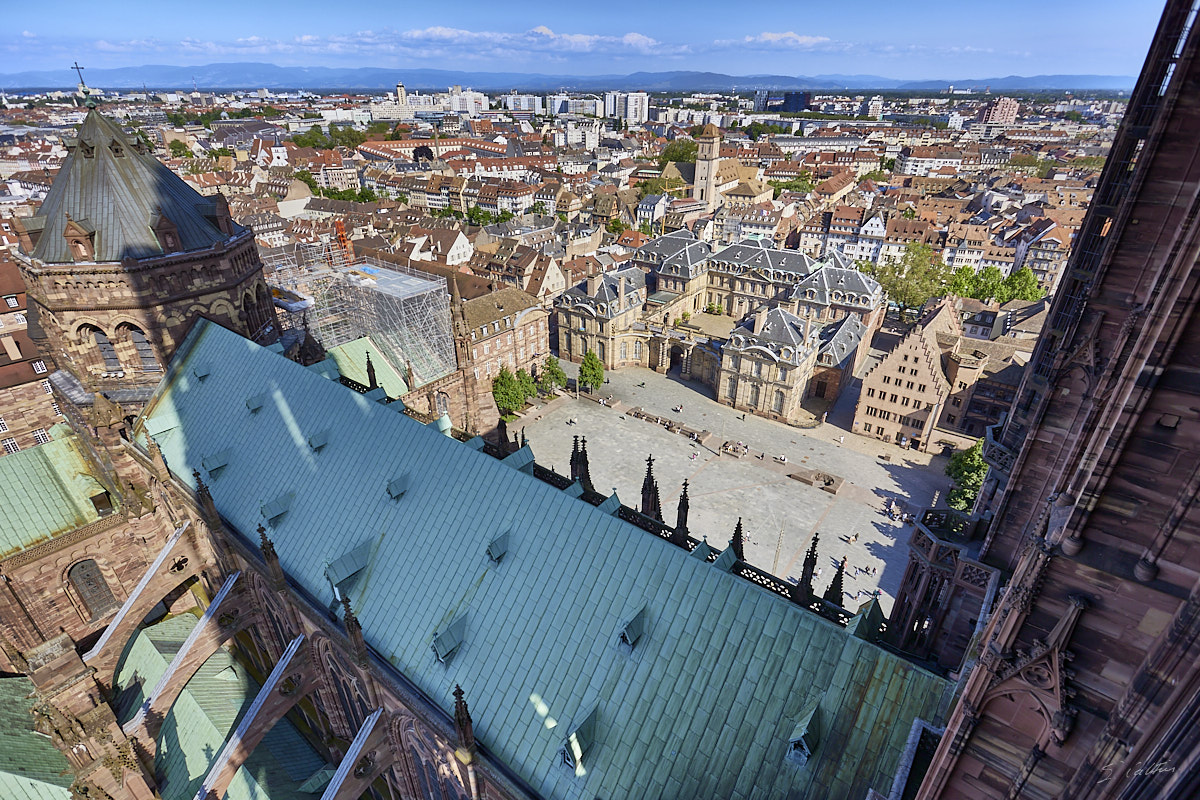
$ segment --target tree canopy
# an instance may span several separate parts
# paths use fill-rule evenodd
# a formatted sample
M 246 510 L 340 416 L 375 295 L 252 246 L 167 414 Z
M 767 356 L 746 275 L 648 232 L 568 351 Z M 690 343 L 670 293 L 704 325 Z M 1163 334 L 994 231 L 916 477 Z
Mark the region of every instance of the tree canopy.
M 664 166 L 669 162 L 685 162 L 692 163 L 696 161 L 698 146 L 696 141 L 689 139 L 677 139 L 666 146 L 659 156 L 658 161 L 660 167 Z
M 548 354 L 543 362 L 539 386 L 543 392 L 550 393 L 556 389 L 566 386 L 567 378 L 557 357 Z
M 955 488 L 950 491 L 946 503 L 952 508 L 959 511 L 970 511 L 973 507 L 986 475 L 988 467 L 982 456 L 982 438 L 969 449 L 957 452 L 951 457 L 944 471 L 955 483 Z
M 811 173 L 806 171 L 801 173 L 799 177 L 795 179 L 783 181 L 767 181 L 774 188 L 773 199 L 778 199 L 783 191 L 791 191 L 806 194 L 813 190 L 814 186 L 811 179 Z
M 1005 277 L 997 267 L 989 266 L 978 272 L 969 266 L 963 266 L 953 272 L 951 276 L 948 291 L 961 297 L 969 297 L 986 302 L 993 300 L 1001 304 L 1014 300 L 1035 301 L 1042 298 L 1045 293 L 1038 283 L 1036 277 L 1028 267 L 1023 267 Z
M 578 382 L 581 387 L 589 391 L 604 384 L 604 367 L 598 356 L 589 348 L 586 352 L 580 366 Z
M 168 146 L 170 153 L 173 158 L 189 158 L 194 157 L 193 153 L 184 141 L 176 139 L 169 142 Z
M 367 140 L 367 134 L 349 127 L 330 125 L 328 135 L 323 134 L 319 126 L 314 126 L 304 133 L 295 134 L 291 140 L 298 146 L 319 149 L 330 149 L 341 146 L 353 149 Z
M 493 381 L 492 392 L 498 409 L 502 416 L 507 416 L 511 415 L 524 406 L 526 398 L 537 393 L 530 375 L 522 369 L 515 375 L 506 367 L 502 367 L 499 373 Z
M 881 285 L 891 300 L 899 306 L 904 317 L 910 309 L 918 308 L 931 298 L 942 296 L 950 283 L 950 271 L 943 261 L 935 255 L 931 246 L 910 241 L 900 259 L 889 257 L 876 264 L 860 261 L 860 269 L 874 277 Z

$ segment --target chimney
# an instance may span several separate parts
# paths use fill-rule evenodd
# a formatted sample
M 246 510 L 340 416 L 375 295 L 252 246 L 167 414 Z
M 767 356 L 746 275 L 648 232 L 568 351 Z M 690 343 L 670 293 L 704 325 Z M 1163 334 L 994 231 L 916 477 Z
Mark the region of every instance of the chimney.
M 619 308 L 623 310 L 625 307 L 625 291 L 626 279 L 623 277 L 617 277 L 618 285 L 618 292 Z
M 595 275 L 587 277 L 586 290 L 588 297 L 593 297 L 597 294 L 602 276 Z
M 755 315 L 753 330 L 753 335 L 759 335 L 761 332 L 765 323 L 768 311 L 765 307 L 758 310 Z
M 18 344 L 11 335 L 0 338 L 0 343 L 2 343 L 5 353 L 12 362 L 22 361 L 22 355 Z

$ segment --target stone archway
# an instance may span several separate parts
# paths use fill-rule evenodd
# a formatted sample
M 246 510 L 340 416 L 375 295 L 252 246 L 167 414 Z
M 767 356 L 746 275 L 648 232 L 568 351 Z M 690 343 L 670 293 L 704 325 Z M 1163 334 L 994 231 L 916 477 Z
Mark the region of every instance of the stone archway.
M 679 372 L 681 374 L 685 372 L 686 358 L 686 354 L 684 348 L 678 344 L 672 344 L 669 349 L 669 356 L 668 374 Z

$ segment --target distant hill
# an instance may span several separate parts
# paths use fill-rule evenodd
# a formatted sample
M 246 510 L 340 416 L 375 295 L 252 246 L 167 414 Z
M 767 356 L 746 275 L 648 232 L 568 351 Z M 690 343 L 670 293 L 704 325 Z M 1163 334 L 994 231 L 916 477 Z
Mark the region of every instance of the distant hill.
M 958 88 L 1000 91 L 1068 89 L 1080 90 L 1131 89 L 1136 79 L 1132 76 L 1066 75 L 1011 76 L 975 79 L 904 81 L 873 75 L 825 75 L 809 76 L 755 75 L 739 76 L 697 71 L 641 72 L 625 75 L 570 76 L 529 73 L 475 72 L 429 69 L 282 67 L 270 64 L 249 62 L 185 66 L 149 65 L 111 69 L 89 69 L 85 76 L 89 84 L 103 89 L 189 89 L 194 85 L 203 89 L 388 89 L 400 80 L 410 89 L 443 90 L 454 84 L 493 92 L 513 89 L 543 92 L 561 90 L 592 92 L 606 90 L 685 91 L 725 91 L 759 89 L 798 90 L 940 90 L 951 84 Z M 75 86 L 75 77 L 68 69 L 0 74 L 0 89 L 67 89 Z

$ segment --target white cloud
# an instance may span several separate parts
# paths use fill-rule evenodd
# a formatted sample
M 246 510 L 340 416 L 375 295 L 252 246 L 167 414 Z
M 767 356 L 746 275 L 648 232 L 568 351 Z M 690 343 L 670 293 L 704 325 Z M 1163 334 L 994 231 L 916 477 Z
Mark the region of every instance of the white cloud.
M 25 38 L 36 38 L 37 34 L 34 33 L 28 30 L 23 30 L 21 35 Z
M 832 41 L 829 37 L 798 34 L 792 31 L 784 32 L 763 32 L 757 35 L 748 35 L 740 40 L 721 40 L 716 44 L 727 46 L 740 44 L 752 46 L 782 47 L 792 49 L 807 49 L 822 45 L 828 44 Z
M 433 26 L 421 29 L 376 31 L 370 30 L 324 36 L 307 34 L 281 41 L 253 35 L 222 42 L 186 38 L 177 45 L 186 51 L 217 56 L 225 54 L 304 54 L 309 57 L 324 54 L 368 57 L 417 59 L 430 62 L 439 59 L 453 59 L 457 61 L 479 61 L 501 59 L 509 61 L 557 60 L 572 55 L 587 54 L 619 58 L 638 55 L 675 56 L 688 51 L 688 46 L 666 44 L 639 32 L 630 32 L 620 36 L 556 32 L 543 24 L 526 31 L 516 32 L 472 30 L 443 26 Z

